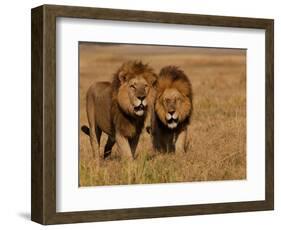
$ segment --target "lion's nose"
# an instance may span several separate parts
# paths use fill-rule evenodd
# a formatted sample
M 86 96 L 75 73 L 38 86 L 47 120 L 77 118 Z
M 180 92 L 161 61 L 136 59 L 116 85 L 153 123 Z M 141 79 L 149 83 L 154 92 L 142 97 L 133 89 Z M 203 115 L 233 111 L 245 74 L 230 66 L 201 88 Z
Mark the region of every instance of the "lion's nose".
M 146 96 L 138 96 L 137 98 L 142 101 L 144 100 Z

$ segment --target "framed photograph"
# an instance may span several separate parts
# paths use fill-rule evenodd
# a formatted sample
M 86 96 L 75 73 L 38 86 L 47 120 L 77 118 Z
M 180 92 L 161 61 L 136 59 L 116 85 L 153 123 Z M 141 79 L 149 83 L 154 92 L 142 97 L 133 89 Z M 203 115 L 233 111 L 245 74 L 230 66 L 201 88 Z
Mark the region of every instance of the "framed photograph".
M 274 41 L 274 21 L 270 19 L 247 18 L 94 8 L 50 5 L 44 5 L 32 9 L 32 187 L 31 220 L 43 224 L 52 224 L 133 219 L 238 212 L 266 210 L 274 210 Z

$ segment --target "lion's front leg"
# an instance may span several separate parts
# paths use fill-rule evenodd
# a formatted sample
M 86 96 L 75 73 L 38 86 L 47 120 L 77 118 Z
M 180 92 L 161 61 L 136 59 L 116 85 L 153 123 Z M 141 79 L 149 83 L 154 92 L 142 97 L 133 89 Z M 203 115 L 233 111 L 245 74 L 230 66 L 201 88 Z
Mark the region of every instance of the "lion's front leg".
M 175 152 L 178 153 L 185 153 L 185 149 L 187 134 L 187 128 L 186 128 L 180 132 L 177 138 L 175 145 Z
M 152 124 L 154 120 L 153 121 L 154 110 L 154 106 L 149 106 L 148 108 L 146 117 L 144 122 L 144 126 L 147 133 L 151 134 L 152 130 Z
M 124 156 L 125 158 L 131 160 L 133 159 L 133 155 L 132 154 L 130 145 L 128 139 L 121 134 L 120 133 L 116 133 L 116 141 L 118 153 L 122 155 L 122 157 Z

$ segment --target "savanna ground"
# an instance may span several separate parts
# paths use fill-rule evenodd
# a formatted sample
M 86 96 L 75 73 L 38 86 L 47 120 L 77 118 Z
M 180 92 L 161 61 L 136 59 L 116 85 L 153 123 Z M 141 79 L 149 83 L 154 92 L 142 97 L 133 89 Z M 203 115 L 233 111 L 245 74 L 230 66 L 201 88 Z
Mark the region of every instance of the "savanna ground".
M 114 73 L 123 62 L 130 60 L 140 60 L 151 65 L 157 73 L 164 65 L 177 65 L 189 76 L 193 89 L 193 101 L 194 109 L 188 135 L 188 148 L 186 154 L 154 154 L 148 146 L 149 136 L 145 131 L 139 142 L 137 150 L 137 158 L 132 162 L 125 162 L 116 151 L 114 145 L 112 154 L 110 158 L 101 162 L 99 167 L 96 167 L 88 137 L 80 130 L 80 151 L 79 160 L 80 176 L 79 186 L 130 184 L 142 184 L 176 182 L 228 180 L 246 179 L 246 51 L 242 50 L 155 46 L 129 45 L 100 45 L 92 43 L 80 43 L 80 125 L 88 124 L 86 113 L 86 93 L 88 88 L 93 82 L 106 80 L 110 81 Z M 106 135 L 102 134 L 102 148 L 105 144 Z

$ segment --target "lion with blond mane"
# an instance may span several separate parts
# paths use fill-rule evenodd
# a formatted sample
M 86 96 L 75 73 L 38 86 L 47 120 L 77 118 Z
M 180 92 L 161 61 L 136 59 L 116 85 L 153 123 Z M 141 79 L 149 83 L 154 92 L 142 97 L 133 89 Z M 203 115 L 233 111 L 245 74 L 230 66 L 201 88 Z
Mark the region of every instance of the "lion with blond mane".
M 152 68 L 148 65 L 141 62 L 134 61 L 130 61 L 123 64 L 114 75 L 112 82 L 98 82 L 92 85 L 87 92 L 87 96 L 86 100 L 87 104 L 87 114 L 89 126 L 82 126 L 82 131 L 89 135 L 94 156 L 99 158 L 100 155 L 99 150 L 100 140 L 102 132 L 106 133 L 108 137 L 104 150 L 104 158 L 108 157 L 111 153 L 112 147 L 116 142 L 118 152 L 127 158 L 133 159 L 135 152 L 148 112 L 153 104 L 155 93 L 154 87 L 156 83 L 157 77 Z
M 188 78 L 182 70 L 174 66 L 168 66 L 161 69 L 158 79 L 157 91 L 154 109 L 154 114 L 152 118 L 151 130 L 153 145 L 156 151 L 161 152 L 177 152 L 184 153 L 186 150 L 187 128 L 190 122 L 192 111 L 192 93 L 191 84 Z

